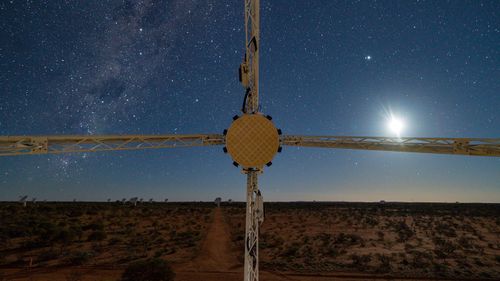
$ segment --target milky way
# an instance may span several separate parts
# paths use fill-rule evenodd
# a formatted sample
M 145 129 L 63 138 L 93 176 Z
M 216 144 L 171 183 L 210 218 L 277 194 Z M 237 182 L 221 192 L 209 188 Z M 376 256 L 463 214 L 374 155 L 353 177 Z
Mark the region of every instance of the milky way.
M 232 116 L 239 113 L 244 91 L 237 80 L 237 68 L 242 59 L 244 47 L 243 1 L 57 1 L 2 1 L 0 7 L 0 135 L 221 133 L 230 123 Z M 406 135 L 445 137 L 500 137 L 500 5 L 498 1 L 447 2 L 441 1 L 265 1 L 261 0 L 261 99 L 263 112 L 271 115 L 285 134 L 330 135 L 387 135 L 385 113 L 389 108 L 404 117 Z M 272 200 L 377 200 L 382 198 L 396 200 L 500 201 L 500 163 L 498 159 L 374 152 L 286 148 L 262 177 L 263 191 Z M 14 199 L 25 193 L 39 198 L 101 200 L 118 197 L 168 197 L 179 200 L 210 200 L 218 196 L 243 199 L 244 178 L 231 164 L 231 160 L 218 147 L 151 151 L 5 157 L 0 160 L 0 199 Z

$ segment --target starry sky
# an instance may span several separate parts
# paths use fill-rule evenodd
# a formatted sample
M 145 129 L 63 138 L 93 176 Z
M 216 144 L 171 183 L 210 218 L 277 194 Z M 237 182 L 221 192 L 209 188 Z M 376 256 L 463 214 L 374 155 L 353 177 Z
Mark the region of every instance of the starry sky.
M 227 0 L 111 1 L 98 0 L 76 1 L 27 1 L 0 1 L 0 135 L 119 134 L 165 134 L 220 133 L 230 125 L 232 116 L 240 113 L 244 90 L 238 82 L 237 69 L 243 57 L 244 45 L 243 1 Z M 260 91 L 262 112 L 270 115 L 284 134 L 393 136 L 387 128 L 387 113 L 391 112 L 406 121 L 403 136 L 439 137 L 500 137 L 500 1 L 315 1 L 261 0 L 261 67 Z M 259 179 L 265 200 L 280 201 L 303 200 L 500 202 L 500 158 L 285 147 Z M 0 157 L 0 200 L 16 200 L 20 194 L 50 200 L 102 200 L 134 197 L 177 200 L 244 199 L 246 179 L 219 146 L 160 150 Z

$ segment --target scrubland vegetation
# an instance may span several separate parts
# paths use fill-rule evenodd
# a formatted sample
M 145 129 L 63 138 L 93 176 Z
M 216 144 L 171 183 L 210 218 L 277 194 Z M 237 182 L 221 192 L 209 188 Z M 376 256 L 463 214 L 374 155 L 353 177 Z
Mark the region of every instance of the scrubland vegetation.
M 144 203 L 134 207 L 130 204 L 112 203 L 43 203 L 31 204 L 24 208 L 21 204 L 5 203 L 0 205 L 0 267 L 34 267 L 67 266 L 106 266 L 115 267 L 153 258 L 164 258 L 176 263 L 192 259 L 197 253 L 212 218 L 213 205 L 209 204 Z
M 462 204 L 370 203 L 265 203 L 266 217 L 261 229 L 260 242 L 260 256 L 263 269 L 281 271 L 293 271 L 317 273 L 338 271 L 399 276 L 426 277 L 473 278 L 500 279 L 500 205 L 492 204 Z M 232 231 L 231 238 L 236 248 L 243 249 L 244 217 L 244 204 L 234 204 L 225 208 L 226 219 Z
M 63 280 L 97 280 L 81 268 L 108 270 L 110 278 L 101 280 L 140 280 L 139 276 L 153 280 L 149 276 L 163 276 L 159 280 L 173 280 L 176 274 L 181 280 L 202 280 L 214 272 L 203 272 L 201 263 L 217 272 L 220 261 L 232 261 L 227 265 L 230 270 L 218 272 L 222 278 L 227 275 L 239 280 L 243 262 L 245 215 L 244 203 L 223 204 L 218 212 L 212 203 L 143 203 L 136 206 L 118 203 L 41 203 L 24 206 L 18 203 L 0 203 L 0 281 L 3 269 L 7 276 L 32 276 L 29 270 L 53 268 L 51 276 L 65 276 Z M 500 280 L 500 204 L 432 204 L 410 203 L 265 203 L 265 218 L 260 235 L 260 263 L 262 272 L 280 272 L 281 276 L 293 273 L 319 277 L 323 274 L 361 274 L 365 276 L 381 276 L 437 279 L 442 278 L 484 280 Z M 207 245 L 225 251 L 222 256 L 203 255 L 203 249 L 207 252 Z M 267 280 L 279 280 L 278 275 L 266 275 Z M 214 228 L 215 216 L 219 226 Z M 226 230 L 221 232 L 221 223 Z

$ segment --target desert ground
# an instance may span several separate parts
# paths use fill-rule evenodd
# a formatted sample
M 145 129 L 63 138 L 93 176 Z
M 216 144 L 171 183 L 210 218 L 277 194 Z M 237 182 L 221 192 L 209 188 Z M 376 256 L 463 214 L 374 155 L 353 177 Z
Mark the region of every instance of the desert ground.
M 463 280 L 500 280 L 500 204 L 376 203 L 355 203 L 289 202 L 289 203 L 265 203 L 266 217 L 262 226 L 260 240 L 261 280 L 279 281 L 284 280 Z M 47 203 L 41 202 L 24 207 L 18 203 L 0 203 L 0 280 L 63 280 L 67 281 L 88 280 L 119 280 L 124 268 L 132 262 L 155 257 L 169 261 L 176 274 L 176 280 L 192 281 L 197 280 L 242 280 L 244 220 L 244 203 L 223 204 L 219 209 L 212 203 L 144 203 L 136 205 L 117 203 Z

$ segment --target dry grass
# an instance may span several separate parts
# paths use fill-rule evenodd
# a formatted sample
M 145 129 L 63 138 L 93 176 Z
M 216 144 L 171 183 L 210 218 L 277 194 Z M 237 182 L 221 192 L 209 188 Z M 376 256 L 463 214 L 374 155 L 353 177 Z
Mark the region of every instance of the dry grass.
M 261 230 L 260 249 L 262 271 L 305 273 L 320 279 L 319 274 L 361 274 L 365 276 L 382 276 L 428 278 L 477 279 L 500 280 L 500 205 L 490 204 L 316 203 L 266 203 L 266 218 Z M 116 280 L 123 268 L 132 262 L 154 257 L 159 257 L 171 262 L 182 280 L 208 280 L 213 272 L 188 271 L 186 265 L 199 268 L 200 250 L 209 229 L 216 230 L 224 227 L 213 228 L 214 203 L 145 203 L 136 207 L 115 203 L 41 203 L 23 208 L 20 204 L 2 203 L 0 207 L 0 268 L 9 276 L 25 276 L 23 280 L 46 280 L 48 275 L 53 280 L 79 280 L 96 280 L 94 276 L 110 276 L 104 280 Z M 218 250 L 227 248 L 227 255 L 221 258 L 231 260 L 230 270 L 217 273 L 225 278 L 242 278 L 238 271 L 243 261 L 244 217 L 244 203 L 222 205 L 223 216 L 230 234 L 211 233 L 224 242 L 211 242 Z M 23 269 L 32 262 L 33 274 Z M 270 274 L 268 280 L 280 280 L 277 275 Z M 216 263 L 210 266 L 216 270 L 223 265 Z
M 261 229 L 260 244 L 261 263 L 264 269 L 280 271 L 293 271 L 317 273 L 338 271 L 401 276 L 469 278 L 500 278 L 500 206 L 489 204 L 406 204 L 388 203 L 384 204 L 360 203 L 270 203 L 265 205 L 266 217 Z M 234 205 L 225 209 L 225 217 L 232 230 L 232 240 L 237 248 L 243 249 L 244 216 L 244 204 Z
M 135 207 L 118 203 L 40 203 L 24 208 L 17 204 L 0 204 L 0 217 L 3 221 L 0 225 L 0 266 L 14 267 L 19 266 L 29 266 L 31 261 L 32 267 L 93 265 L 102 266 L 120 266 L 138 260 L 154 257 L 161 257 L 173 262 L 180 262 L 190 260 L 196 255 L 212 219 L 213 206 L 209 204 L 144 203 Z

